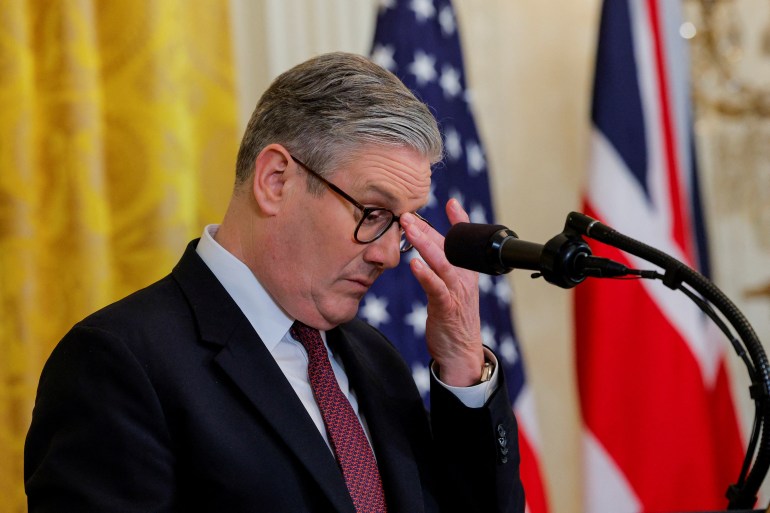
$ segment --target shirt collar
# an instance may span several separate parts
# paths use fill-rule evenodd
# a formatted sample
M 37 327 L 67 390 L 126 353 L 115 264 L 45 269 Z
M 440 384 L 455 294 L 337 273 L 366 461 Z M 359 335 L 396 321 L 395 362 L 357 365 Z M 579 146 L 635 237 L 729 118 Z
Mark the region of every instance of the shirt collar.
M 272 352 L 289 330 L 295 320 L 285 313 L 268 293 L 247 266 L 224 248 L 214 238 L 220 225 L 213 224 L 205 227 L 196 251 L 247 318 L 269 351 Z

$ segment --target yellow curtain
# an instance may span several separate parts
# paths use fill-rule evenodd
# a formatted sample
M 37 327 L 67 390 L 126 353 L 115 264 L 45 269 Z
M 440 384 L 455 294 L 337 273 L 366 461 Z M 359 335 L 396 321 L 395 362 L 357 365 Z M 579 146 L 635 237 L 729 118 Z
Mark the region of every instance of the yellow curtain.
M 235 92 L 227 3 L 219 0 L 60 0 L 0 0 L 0 511 L 17 512 L 27 511 L 23 487 L 22 453 L 40 371 L 54 345 L 74 322 L 91 312 L 165 275 L 181 254 L 187 241 L 199 234 L 206 223 L 221 219 L 232 185 L 237 146 Z

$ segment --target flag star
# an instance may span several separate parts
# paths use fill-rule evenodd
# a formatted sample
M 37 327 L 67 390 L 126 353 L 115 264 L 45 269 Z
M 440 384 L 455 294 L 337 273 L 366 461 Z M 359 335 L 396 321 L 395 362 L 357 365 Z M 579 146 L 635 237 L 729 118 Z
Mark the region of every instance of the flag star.
M 426 326 L 427 316 L 427 306 L 419 303 L 413 303 L 412 310 L 405 318 L 405 323 L 413 328 L 414 333 L 416 337 L 420 337 L 424 335 Z
M 468 88 L 466 88 L 463 96 L 469 111 L 474 101 L 474 95 L 472 91 Z
M 381 12 L 395 7 L 396 3 L 396 0 L 378 0 L 379 8 Z
M 484 206 L 478 203 L 474 203 L 471 207 L 469 214 L 470 220 L 473 223 L 478 223 L 485 224 L 488 222 Z
M 483 343 L 492 350 L 496 350 L 497 343 L 495 339 L 495 332 L 493 328 L 487 324 L 483 324 L 481 330 L 481 335 Z
M 456 189 L 452 189 L 449 193 L 449 197 L 456 200 L 462 206 L 463 206 L 465 201 L 464 196 L 460 190 Z
M 397 69 L 397 64 L 394 59 L 395 48 L 391 45 L 376 44 L 372 52 L 371 60 L 380 66 L 390 71 L 395 73 Z
M 506 278 L 501 277 L 496 280 L 495 289 L 495 295 L 497 296 L 498 300 L 501 305 L 508 306 L 511 302 L 511 298 L 512 294 L 510 286 Z
M 479 274 L 479 290 L 483 293 L 487 294 L 493 289 L 493 285 L 491 276 L 484 274 Z
M 453 34 L 456 30 L 456 26 L 454 14 L 451 7 L 447 4 L 439 13 L 438 20 L 442 30 L 442 34 L 447 37 Z
M 416 20 L 419 22 L 423 22 L 431 18 L 435 15 L 435 8 L 433 4 L 433 0 L 412 0 L 410 8 L 415 14 Z
M 462 145 L 460 136 L 456 129 L 452 127 L 448 127 L 445 132 L 445 146 L 449 160 L 456 161 L 462 156 Z
M 430 391 L 430 371 L 426 365 L 415 362 L 412 366 L 412 377 L 421 395 L 424 396 Z
M 466 145 L 467 164 L 471 175 L 478 175 L 485 169 L 486 163 L 483 151 L 477 142 L 471 142 Z
M 446 98 L 454 98 L 463 90 L 460 81 L 460 74 L 457 69 L 451 66 L 444 66 L 442 69 L 442 73 L 439 80 L 439 84 L 443 91 Z
M 500 355 L 507 364 L 512 365 L 518 361 L 519 355 L 515 342 L 513 338 L 510 334 L 506 334 L 508 335 L 504 336 L 499 348 Z
M 413 61 L 409 66 L 408 71 L 416 76 L 418 86 L 423 86 L 430 82 L 435 80 L 437 73 L 435 69 L 435 57 L 431 56 L 420 50 L 417 50 Z
M 390 316 L 387 310 L 388 302 L 387 297 L 380 298 L 372 294 L 366 295 L 365 303 L 361 310 L 361 314 L 372 326 L 377 327 L 390 321 Z

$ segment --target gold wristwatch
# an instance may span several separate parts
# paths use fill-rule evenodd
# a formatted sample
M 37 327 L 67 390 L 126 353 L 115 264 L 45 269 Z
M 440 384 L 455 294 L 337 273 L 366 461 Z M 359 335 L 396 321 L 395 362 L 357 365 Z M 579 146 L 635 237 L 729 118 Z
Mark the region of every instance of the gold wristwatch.
M 485 360 L 483 365 L 480 379 L 478 383 L 483 383 L 489 381 L 493 374 L 495 367 L 493 363 Z

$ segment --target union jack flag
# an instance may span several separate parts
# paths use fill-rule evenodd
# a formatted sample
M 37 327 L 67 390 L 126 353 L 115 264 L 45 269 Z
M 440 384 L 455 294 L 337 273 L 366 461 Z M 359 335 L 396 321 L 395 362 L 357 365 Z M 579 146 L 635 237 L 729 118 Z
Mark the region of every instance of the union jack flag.
M 446 158 L 434 168 L 429 203 L 421 213 L 443 234 L 449 230 L 444 207 L 449 198 L 456 198 L 468 210 L 472 223 L 494 223 L 486 157 L 472 115 L 466 84 L 455 12 L 449 0 L 382 0 L 377 22 L 371 59 L 394 73 L 422 100 L 431 108 L 440 125 L 444 140 Z M 547 512 L 546 496 L 539 470 L 537 432 L 533 399 L 526 382 L 523 362 L 511 319 L 511 290 L 505 278 L 481 275 L 479 284 L 483 341 L 499 355 L 519 425 L 522 478 L 530 512 L 541 513 Z M 408 262 L 419 255 L 413 249 L 397 268 L 386 273 L 377 281 L 362 302 L 359 315 L 393 340 L 412 367 L 414 378 L 426 401 L 429 381 L 428 357 L 424 339 L 427 310 L 425 295 L 409 269 Z
M 727 504 L 724 493 L 739 474 L 743 450 L 731 396 L 725 360 L 726 339 L 712 336 L 713 325 L 687 297 L 652 281 L 587 280 L 576 289 L 575 302 L 577 371 L 584 429 L 585 512 L 632 513 L 646 511 L 722 510 Z M 602 9 L 594 84 L 592 154 L 584 211 L 615 229 L 659 249 L 693 267 L 709 272 L 694 157 L 686 43 L 679 34 L 681 21 L 680 2 L 669 0 L 605 0 Z M 595 254 L 606 256 L 634 268 L 650 268 L 650 264 L 610 247 L 592 242 Z

